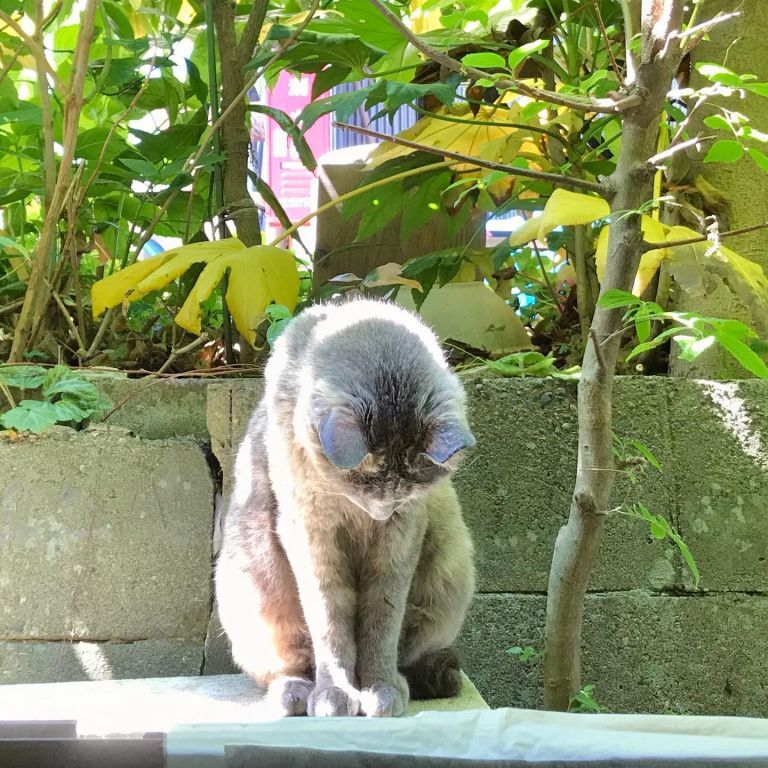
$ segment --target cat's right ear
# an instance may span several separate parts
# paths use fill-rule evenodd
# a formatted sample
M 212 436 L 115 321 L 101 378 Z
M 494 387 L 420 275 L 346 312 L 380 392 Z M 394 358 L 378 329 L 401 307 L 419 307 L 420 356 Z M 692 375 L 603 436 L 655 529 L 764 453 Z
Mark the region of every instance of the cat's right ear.
M 363 433 L 355 418 L 347 412 L 338 408 L 332 408 L 321 415 L 315 424 L 322 448 L 327 458 L 337 467 L 343 469 L 351 469 L 358 466 L 368 453 L 367 447 Z

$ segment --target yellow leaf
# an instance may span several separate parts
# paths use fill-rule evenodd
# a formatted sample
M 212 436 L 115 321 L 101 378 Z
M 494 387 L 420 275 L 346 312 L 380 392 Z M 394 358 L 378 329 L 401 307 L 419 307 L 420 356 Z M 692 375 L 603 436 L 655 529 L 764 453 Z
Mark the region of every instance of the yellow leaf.
M 221 241 L 196 243 L 169 250 L 156 256 L 140 261 L 124 269 L 118 271 L 95 283 L 92 288 L 92 311 L 95 318 L 106 309 L 117 305 L 126 300 L 133 301 L 153 290 L 159 289 L 188 269 L 193 263 L 207 261 L 224 252 L 245 248 L 235 237 Z
M 601 198 L 557 188 L 552 194 L 546 204 L 540 220 L 539 239 L 542 239 L 552 230 L 560 226 L 568 226 L 583 225 L 605 217 L 609 214 L 610 210 L 608 203 Z
M 512 232 L 509 237 L 509 246 L 514 247 L 524 245 L 529 242 L 536 239 L 539 231 L 540 217 L 533 217 L 527 219 L 525 223 Z
M 669 258 L 676 262 L 691 261 L 724 277 L 731 289 L 747 307 L 752 307 L 758 303 L 761 314 L 768 313 L 768 279 L 760 265 L 744 257 L 722 244 L 714 252 L 709 253 L 713 243 L 706 241 L 702 241 L 697 243 L 669 248 Z M 669 230 L 666 240 L 672 242 L 701 236 L 701 234 L 687 227 L 675 226 Z
M 204 269 L 175 319 L 176 323 L 190 332 L 199 334 L 201 329 L 201 314 L 200 305 L 211 293 L 221 280 L 226 270 L 231 270 L 226 297 L 228 306 L 238 331 L 253 345 L 255 338 L 255 329 L 263 319 L 266 307 L 273 301 L 284 305 L 292 311 L 298 301 L 299 277 L 293 257 L 288 251 L 272 246 L 255 246 L 222 255 L 210 262 Z
M 568 191 L 561 189 L 556 189 L 549 198 L 540 217 L 528 219 L 523 225 L 510 234 L 509 242 L 512 247 L 519 246 L 536 239 L 543 241 L 548 233 L 560 226 L 568 226 L 583 225 L 607 216 L 610 211 L 608 203 L 602 198 Z
M 645 290 L 658 269 L 662 261 L 668 257 L 667 249 L 658 249 L 647 252 L 642 256 L 633 288 L 633 293 L 638 296 Z M 667 237 L 667 227 L 648 216 L 641 215 L 641 227 L 644 238 L 647 242 L 663 242 Z M 609 230 L 609 226 L 605 226 L 601 231 L 598 237 L 595 254 L 597 277 L 601 284 L 603 279 L 607 257 L 607 249 Z
M 245 248 L 244 244 L 236 238 L 227 238 L 219 241 L 194 243 L 167 251 L 165 256 L 170 256 L 163 265 L 137 284 L 134 291 L 126 299 L 133 301 L 146 294 L 160 289 L 184 273 L 195 263 L 208 263 L 230 253 L 241 251 Z
M 92 312 L 94 317 L 98 317 L 105 309 L 113 307 L 122 302 L 127 294 L 134 289 L 135 285 L 165 262 L 169 257 L 167 253 L 162 253 L 145 260 L 137 262 L 130 266 L 113 273 L 107 277 L 96 282 L 91 288 L 92 304 Z
M 409 15 L 412 30 L 415 34 L 420 35 L 436 30 L 443 29 L 440 22 L 441 14 L 440 9 L 425 10 L 423 7 L 425 4 L 424 0 L 412 0 L 409 4 Z
M 475 119 L 468 105 L 455 105 L 451 107 L 441 107 L 431 115 L 422 118 L 411 127 L 399 133 L 398 137 L 438 149 L 442 148 L 462 154 L 488 160 L 498 161 L 506 150 L 506 142 L 512 140 L 518 144 L 531 139 L 529 132 L 511 126 L 519 117 L 519 107 L 501 109 L 490 106 L 481 106 Z M 414 149 L 384 141 L 369 154 L 368 162 L 373 168 L 394 158 L 412 154 Z M 456 165 L 454 170 L 461 171 L 476 169 L 470 162 Z M 463 122 L 456 122 L 440 119 L 441 116 L 460 118 Z

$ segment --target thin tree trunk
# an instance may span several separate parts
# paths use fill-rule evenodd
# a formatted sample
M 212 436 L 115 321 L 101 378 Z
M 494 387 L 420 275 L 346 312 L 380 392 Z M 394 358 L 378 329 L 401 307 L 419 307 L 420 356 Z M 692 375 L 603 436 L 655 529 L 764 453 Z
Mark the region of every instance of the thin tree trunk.
M 257 245 L 261 243 L 258 209 L 252 199 L 247 187 L 248 151 L 250 136 L 246 123 L 246 103 L 242 98 L 229 114 L 220 127 L 221 150 L 225 157 L 222 169 L 224 206 L 234 221 L 238 238 L 247 246 Z M 230 104 L 237 99 L 245 83 L 243 68 L 252 57 L 254 43 L 258 38 L 259 28 L 254 31 L 255 23 L 250 20 L 255 18 L 260 29 L 264 17 L 261 10 L 262 2 L 254 7 L 243 37 L 247 35 L 251 41 L 250 49 L 238 43 L 235 28 L 235 5 L 229 0 L 215 0 L 213 8 L 221 75 L 222 112 L 226 111 Z M 243 38 L 240 43 L 248 43 Z
M 572 696 L 581 688 L 580 662 L 582 616 L 587 585 L 600 545 L 605 515 L 614 478 L 612 450 L 612 389 L 620 338 L 616 332 L 620 327 L 622 310 L 598 308 L 595 312 L 583 363 L 578 389 L 579 437 L 577 476 L 568 520 L 557 536 L 548 586 L 544 672 L 544 704 L 547 709 L 567 710 Z M 615 172 L 606 182 L 610 196 L 612 219 L 609 236 L 607 264 L 601 292 L 613 289 L 631 291 L 641 256 L 643 240 L 639 213 L 625 214 L 637 210 L 653 197 L 653 170 L 647 162 L 655 153 L 657 132 L 667 93 L 681 56 L 679 42 L 672 37 L 682 24 L 683 0 L 643 0 L 642 11 L 643 38 L 641 59 L 630 91 L 642 97 L 642 103 L 624 112 L 622 142 Z
M 97 5 L 96 0 L 87 0 L 84 10 L 73 59 L 72 73 L 64 103 L 62 154 L 58 174 L 36 249 L 22 309 L 15 329 L 9 362 L 19 362 L 35 340 L 40 328 L 50 296 L 50 287 L 47 280 L 55 251 L 58 222 L 67 200 L 72 173 L 72 165 L 77 139 L 79 120 L 83 102 L 83 92 L 89 52 L 93 36 L 95 13 Z M 41 90 L 48 87 L 47 79 L 40 83 Z

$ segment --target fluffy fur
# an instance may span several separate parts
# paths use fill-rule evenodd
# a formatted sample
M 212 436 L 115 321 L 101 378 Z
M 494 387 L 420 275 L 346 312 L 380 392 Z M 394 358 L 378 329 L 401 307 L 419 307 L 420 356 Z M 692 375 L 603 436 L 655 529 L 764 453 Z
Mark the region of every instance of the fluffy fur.
M 220 616 L 237 664 L 259 684 L 268 687 L 268 696 L 282 714 L 394 716 L 404 712 L 410 693 L 417 697 L 454 696 L 460 684 L 458 662 L 450 647 L 459 631 L 474 590 L 473 549 L 450 478 L 465 448 L 475 444 L 466 423 L 463 389 L 448 368 L 434 335 L 412 314 L 385 302 L 356 301 L 345 304 L 310 308 L 294 320 L 276 344 L 266 370 L 266 390 L 237 455 L 234 482 L 215 579 Z

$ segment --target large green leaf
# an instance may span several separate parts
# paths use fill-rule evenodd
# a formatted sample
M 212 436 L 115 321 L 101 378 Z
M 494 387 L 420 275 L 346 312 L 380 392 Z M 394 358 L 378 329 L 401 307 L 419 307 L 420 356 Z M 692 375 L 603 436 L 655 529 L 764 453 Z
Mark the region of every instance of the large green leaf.
M 303 165 L 309 170 L 314 171 L 317 166 L 313 153 L 302 132 L 290 116 L 282 110 L 262 104 L 250 104 L 248 108 L 252 111 L 265 114 L 272 118 L 290 137 Z
M 46 401 L 24 400 L 15 407 L 0 416 L 0 423 L 7 429 L 14 429 L 18 431 L 26 431 L 36 433 L 41 433 L 58 421 L 59 415 L 54 406 Z

